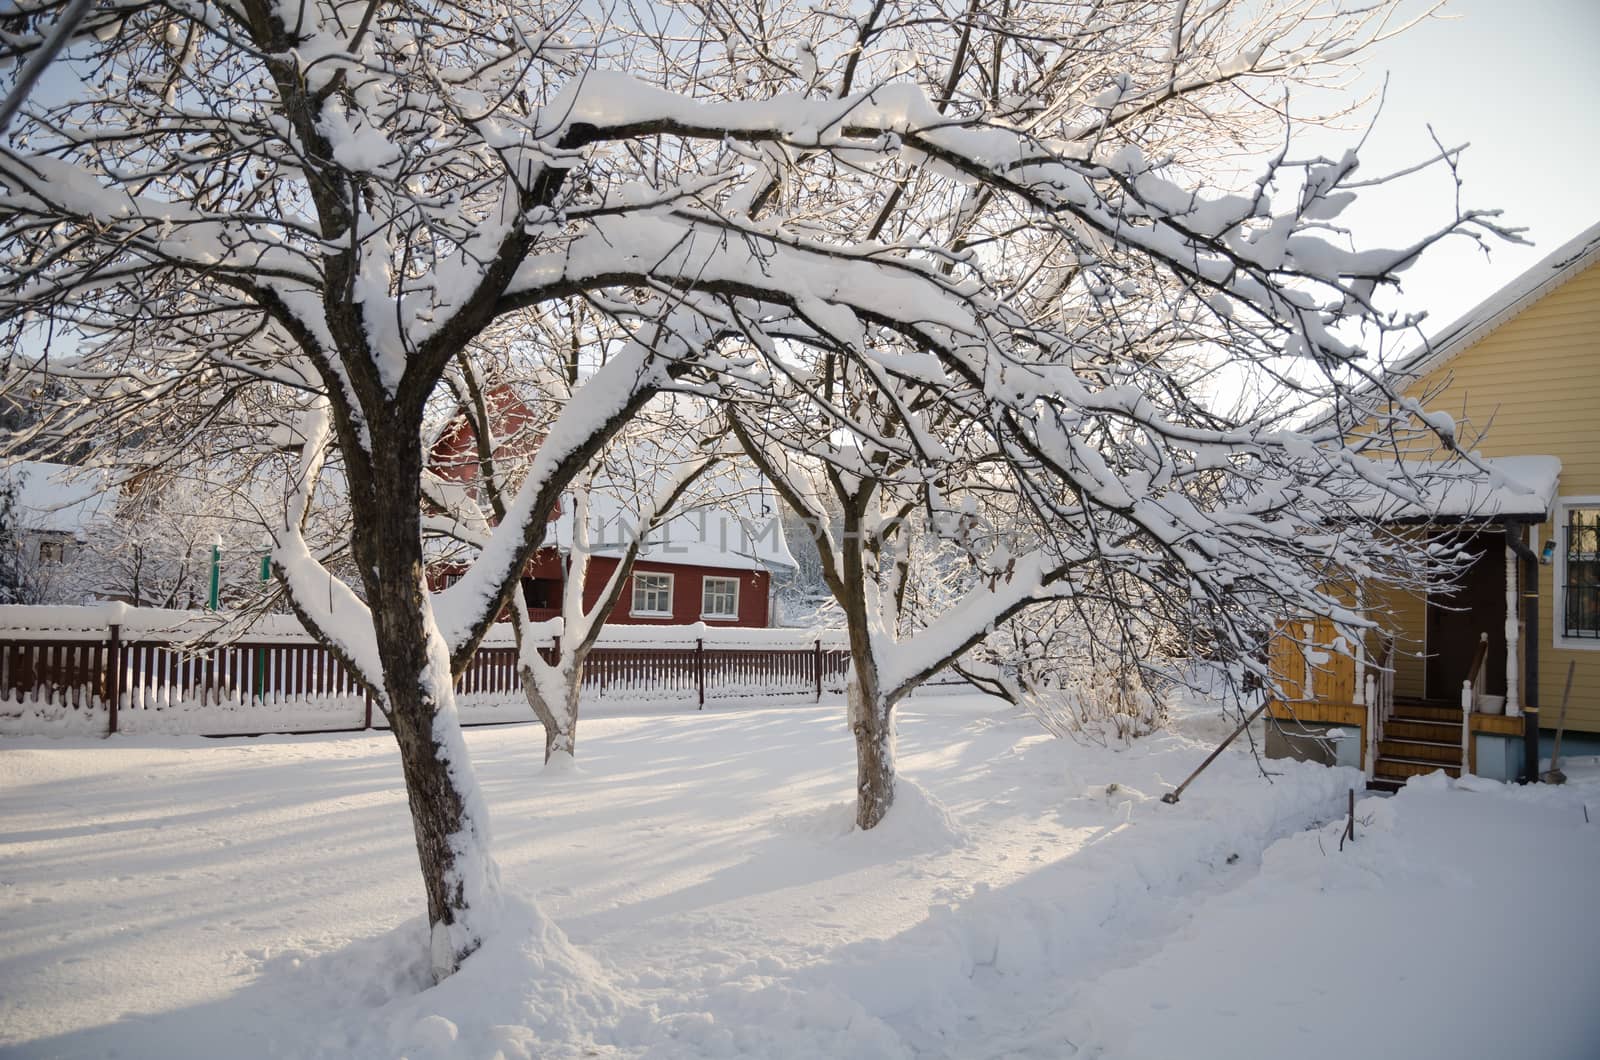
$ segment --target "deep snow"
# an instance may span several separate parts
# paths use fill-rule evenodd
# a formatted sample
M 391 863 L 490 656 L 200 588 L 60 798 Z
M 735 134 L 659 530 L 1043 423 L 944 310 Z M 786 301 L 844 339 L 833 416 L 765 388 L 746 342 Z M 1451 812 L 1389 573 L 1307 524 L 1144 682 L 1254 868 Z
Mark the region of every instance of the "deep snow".
M 578 763 L 542 771 L 537 725 L 474 730 L 466 736 L 489 803 L 508 900 L 499 934 L 443 987 L 425 990 L 425 941 L 415 860 L 393 744 L 386 733 L 215 741 L 176 737 L 6 741 L 0 748 L 0 1053 L 25 1056 L 413 1056 L 1109 1057 L 1592 1056 L 1600 1052 L 1600 936 L 1591 905 L 1600 870 L 1600 782 L 1580 767 L 1562 790 L 1427 781 L 1393 799 L 1363 799 L 1355 844 L 1337 851 L 1343 795 L 1356 773 L 1278 762 L 1269 782 L 1245 752 L 1228 753 L 1173 807 L 1155 798 L 1195 766 L 1224 724 L 1201 712 L 1128 750 L 1053 740 L 997 702 L 969 696 L 914 698 L 901 707 L 901 798 L 883 827 L 867 836 L 851 830 L 852 757 L 841 704 L 590 718 L 580 731 Z

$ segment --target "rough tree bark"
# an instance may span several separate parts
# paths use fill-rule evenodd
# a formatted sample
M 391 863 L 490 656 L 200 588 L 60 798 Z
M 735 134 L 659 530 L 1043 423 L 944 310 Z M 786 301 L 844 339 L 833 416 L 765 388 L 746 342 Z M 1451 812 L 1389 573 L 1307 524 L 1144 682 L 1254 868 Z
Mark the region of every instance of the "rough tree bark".
M 418 430 L 397 414 L 390 423 L 367 423 L 374 438 L 370 453 L 346 446 L 353 497 L 367 507 L 367 517 L 354 522 L 352 545 L 371 610 L 383 675 L 382 699 L 400 754 L 432 932 L 430 951 L 435 978 L 444 979 L 481 944 L 491 910 L 477 907 L 492 895 L 472 893 L 476 889 L 492 889 L 498 873 L 488 852 L 486 815 L 471 765 L 460 739 L 448 652 L 431 620 L 421 543 L 421 449 Z
M 836 591 L 847 619 L 848 640 L 852 658 L 852 673 L 848 687 L 848 720 L 855 743 L 857 760 L 857 826 L 865 831 L 876 827 L 892 807 L 895 793 L 895 775 L 892 703 L 882 685 L 879 661 L 874 649 L 868 599 L 869 562 L 874 561 L 877 542 L 867 538 L 866 514 L 877 493 L 870 482 L 852 491 L 840 488 L 836 491 L 843 503 L 843 533 L 837 547 L 843 573 Z
M 852 629 L 853 670 L 848 689 L 849 721 L 856 748 L 858 770 L 856 825 L 866 831 L 879 824 L 892 807 L 895 793 L 895 773 L 892 706 L 883 696 L 875 661 L 870 651 L 855 651 Z

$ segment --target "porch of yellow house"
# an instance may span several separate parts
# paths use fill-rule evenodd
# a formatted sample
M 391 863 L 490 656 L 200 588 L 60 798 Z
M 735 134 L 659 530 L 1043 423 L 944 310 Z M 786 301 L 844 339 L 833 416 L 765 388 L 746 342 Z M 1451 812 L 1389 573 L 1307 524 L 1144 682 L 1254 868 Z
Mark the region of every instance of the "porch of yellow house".
M 1489 651 L 1488 637 L 1480 635 L 1466 672 L 1467 699 L 1456 702 L 1395 696 L 1395 640 L 1389 634 L 1345 632 L 1328 619 L 1288 622 L 1273 636 L 1270 647 L 1272 686 L 1269 690 L 1267 755 L 1353 766 L 1366 773 L 1369 789 L 1397 790 L 1408 778 L 1441 769 L 1453 777 L 1477 772 L 1478 734 L 1517 737 L 1523 732 L 1523 718 L 1482 713 L 1471 708 L 1482 703 Z

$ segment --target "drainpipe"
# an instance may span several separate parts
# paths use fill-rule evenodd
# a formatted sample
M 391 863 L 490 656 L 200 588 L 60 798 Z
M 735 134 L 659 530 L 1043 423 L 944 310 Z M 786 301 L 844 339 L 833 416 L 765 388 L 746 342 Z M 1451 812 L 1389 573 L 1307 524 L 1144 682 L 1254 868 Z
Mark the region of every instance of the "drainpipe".
M 1522 712 L 1524 719 L 1524 771 L 1520 781 L 1527 783 L 1537 779 L 1539 762 L 1539 601 L 1539 558 L 1522 539 L 1522 533 L 1533 521 L 1504 520 L 1508 547 L 1522 560 L 1522 595 L 1525 629 L 1524 643 L 1525 657 Z

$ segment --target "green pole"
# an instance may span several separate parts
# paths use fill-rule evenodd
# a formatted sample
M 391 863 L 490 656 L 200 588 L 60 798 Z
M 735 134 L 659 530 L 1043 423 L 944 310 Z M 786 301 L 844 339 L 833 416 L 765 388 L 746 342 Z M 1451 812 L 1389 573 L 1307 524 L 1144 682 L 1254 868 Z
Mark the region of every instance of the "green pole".
M 214 542 L 211 557 L 211 574 L 210 585 L 209 610 L 216 611 L 219 607 L 220 585 L 220 540 Z

